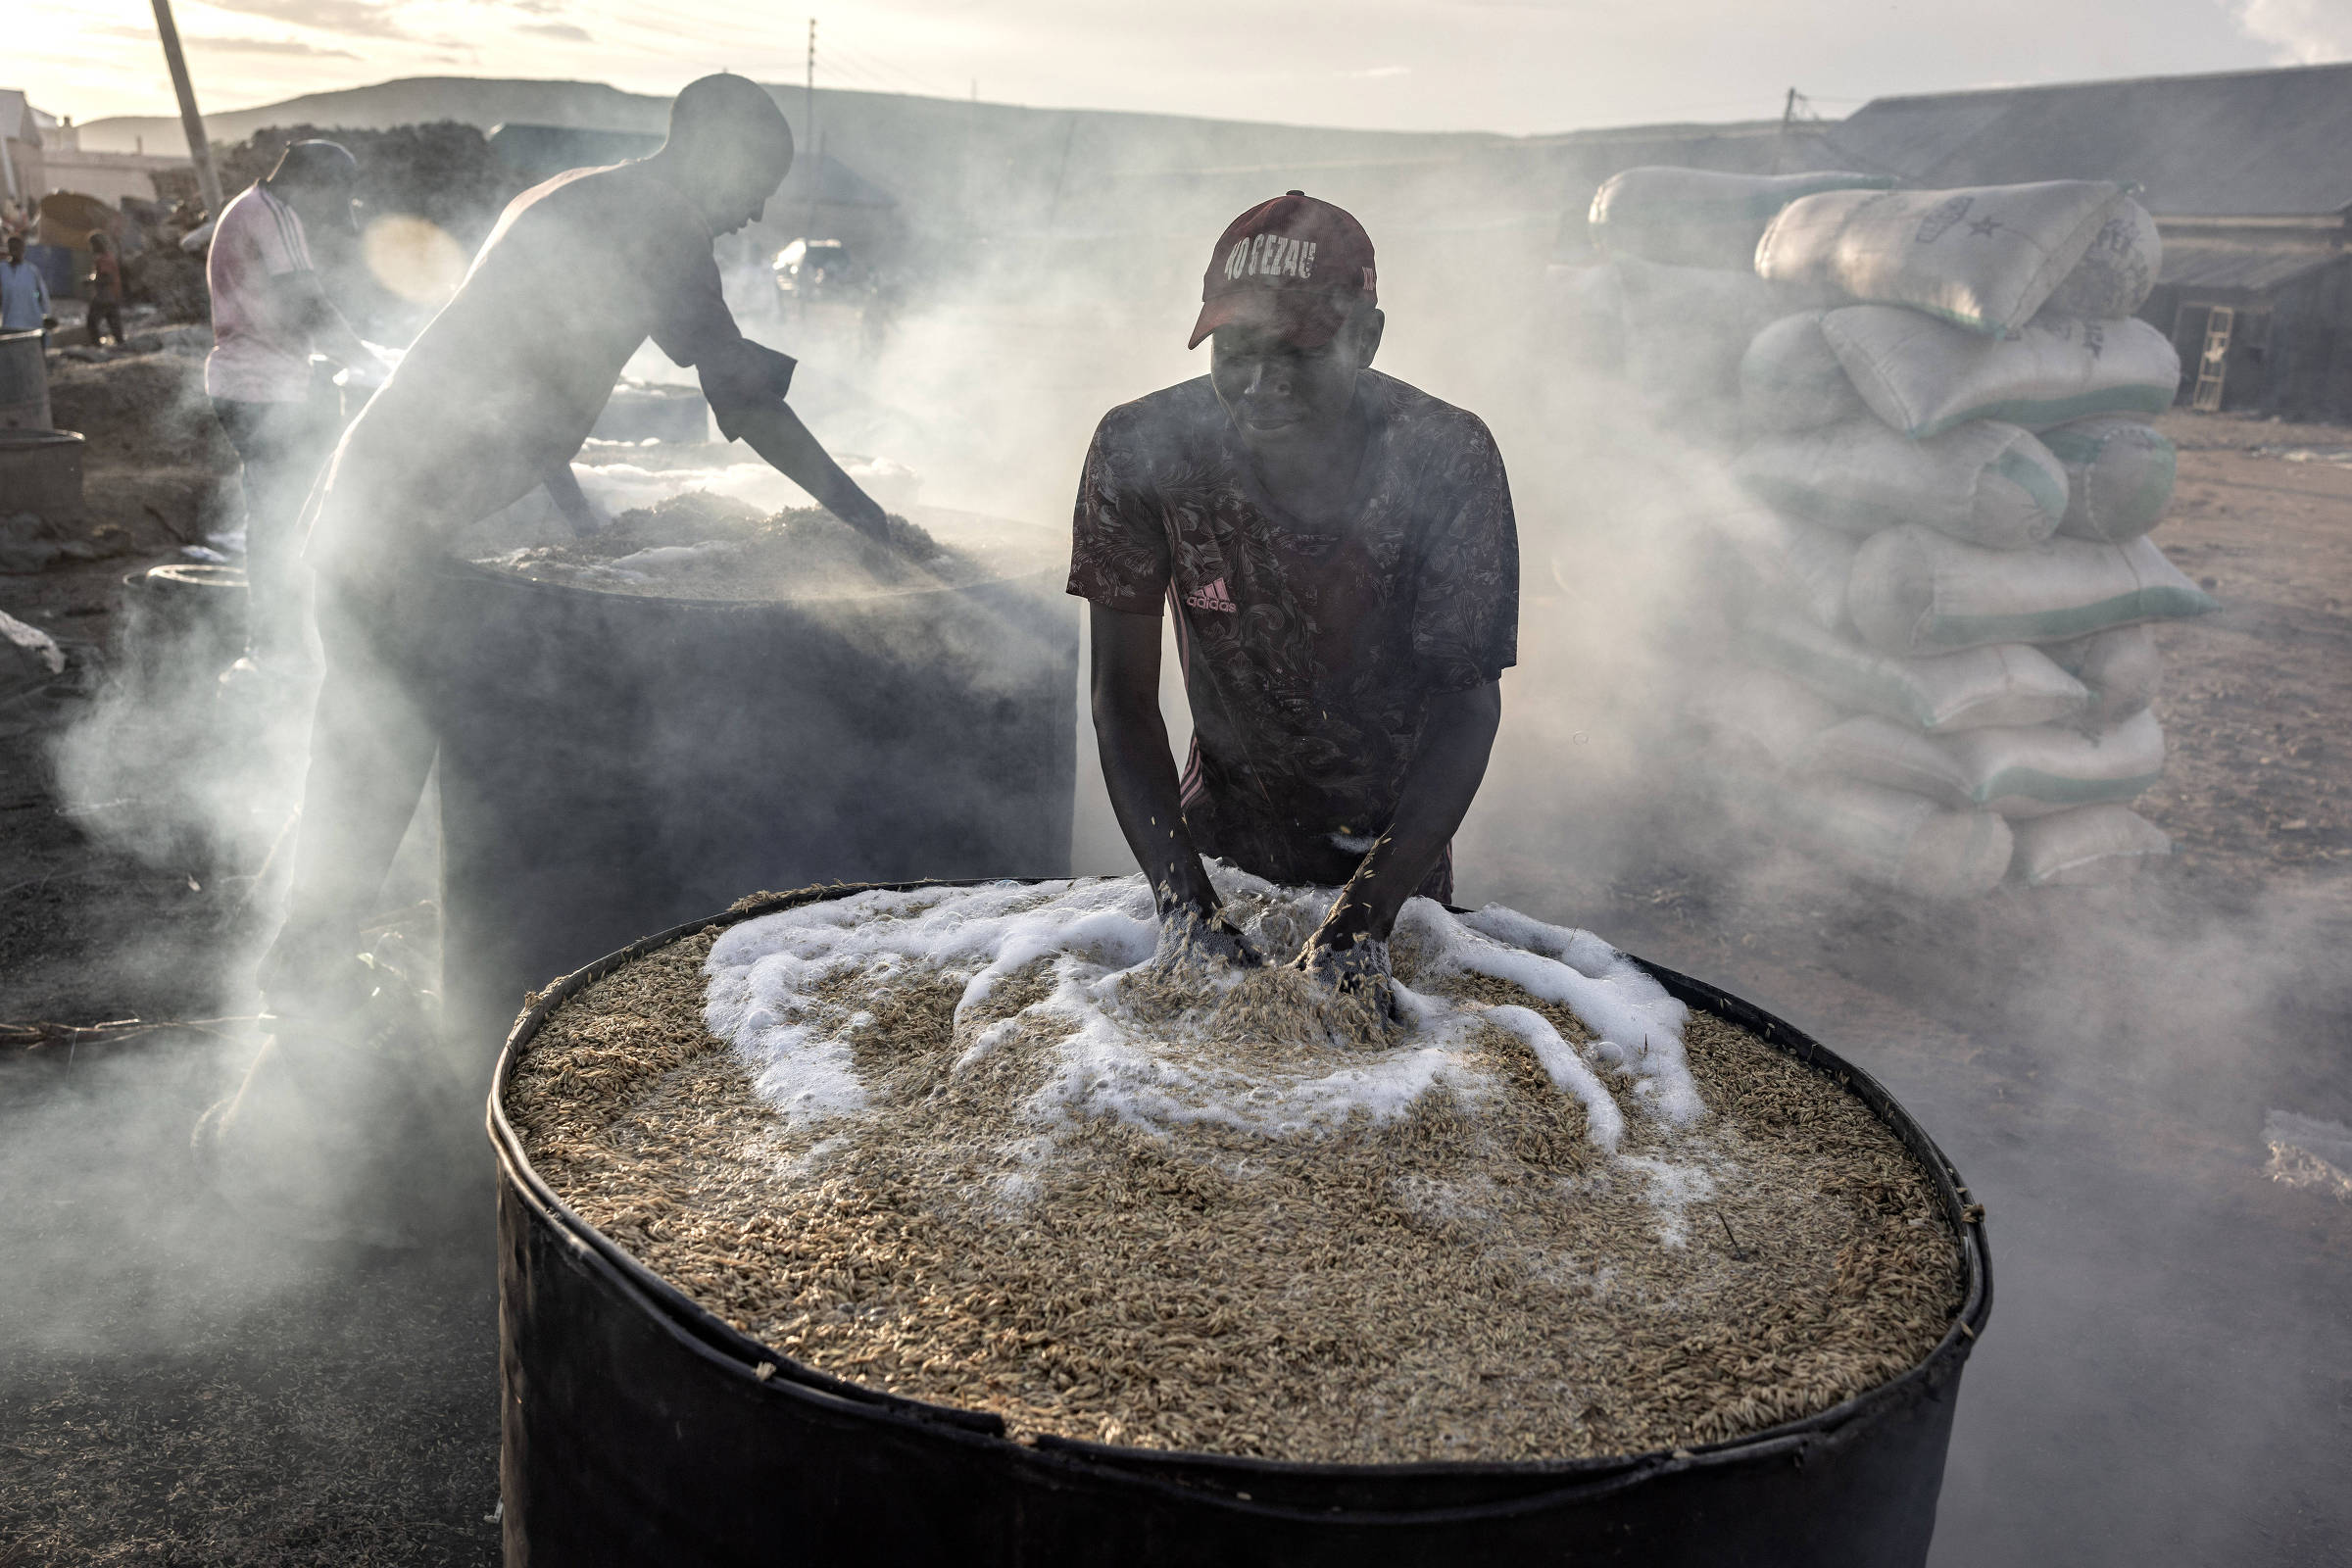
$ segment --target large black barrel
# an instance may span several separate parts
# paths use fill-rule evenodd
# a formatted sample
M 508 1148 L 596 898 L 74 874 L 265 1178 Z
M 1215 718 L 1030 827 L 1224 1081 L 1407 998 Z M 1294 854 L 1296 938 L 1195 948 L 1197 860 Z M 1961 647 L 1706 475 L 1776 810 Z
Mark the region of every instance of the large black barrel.
M 155 566 L 123 576 L 123 674 L 150 695 L 170 697 L 163 689 L 207 685 L 242 654 L 246 643 L 249 593 L 245 569 L 240 565 L 177 562 Z
M 446 990 L 459 1027 L 501 1028 L 528 990 L 610 952 L 653 924 L 683 920 L 750 889 L 923 876 L 1053 876 L 1067 872 L 1075 774 L 1077 617 L 1055 572 L 963 588 L 784 602 L 693 601 L 588 591 L 453 563 L 434 597 L 444 667 L 435 681 L 443 842 Z
M 24 429 L 0 429 L 0 516 L 29 513 L 52 524 L 75 524 L 86 517 L 83 484 L 84 436 L 71 431 Z
M 47 431 L 53 426 L 46 370 L 43 335 L 38 329 L 0 333 L 0 430 Z M 0 505 L 0 514 L 12 510 Z
M 623 385 L 615 388 L 592 428 L 591 439 L 631 442 L 654 440 L 678 443 L 699 443 L 710 439 L 710 411 L 708 401 L 696 387 Z
M 504 1533 L 507 1564 L 843 1565 L 1317 1565 L 1604 1564 L 1892 1568 L 1926 1561 L 1961 1370 L 1989 1314 L 1991 1288 L 1983 1220 L 1940 1151 L 1878 1083 L 1790 1026 L 1707 984 L 1646 964 L 1685 1003 L 1732 1020 L 1846 1087 L 1902 1139 L 1931 1174 L 1964 1252 L 1965 1296 L 1957 1321 L 1923 1364 L 1865 1395 L 1806 1419 L 1694 1449 L 1575 1461 L 1371 1466 L 1282 1463 L 1121 1448 L 1044 1438 L 1032 1446 L 1007 1440 L 997 1418 L 869 1393 L 820 1374 L 732 1330 L 631 1258 L 558 1200 L 534 1172 L 501 1107 L 511 1068 L 554 1005 L 627 959 L 698 930 L 860 890 L 811 889 L 653 936 L 567 978 L 516 1024 L 494 1079 L 488 1126 L 499 1156 Z

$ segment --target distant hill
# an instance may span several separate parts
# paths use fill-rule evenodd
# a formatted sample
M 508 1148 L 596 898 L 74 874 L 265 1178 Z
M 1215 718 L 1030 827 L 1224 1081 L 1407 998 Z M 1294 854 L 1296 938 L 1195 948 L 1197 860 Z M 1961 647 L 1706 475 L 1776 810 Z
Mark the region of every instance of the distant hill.
M 1492 134 L 1360 131 L 1102 111 L 1069 111 L 820 88 L 815 95 L 818 125 L 832 154 L 857 168 L 861 160 L 899 167 L 901 190 L 961 183 L 964 164 L 1028 155 L 1057 179 L 1118 171 L 1242 169 L 1275 162 L 1301 169 L 1422 160 L 1509 141 Z M 304 96 L 255 108 L 206 116 L 215 142 L 240 141 L 259 129 L 295 124 L 374 129 L 446 119 L 487 129 L 504 122 L 638 132 L 663 129 L 668 101 L 590 82 L 427 77 Z M 176 117 L 120 117 L 85 122 L 81 144 L 95 151 L 173 145 L 181 136 Z M 799 87 L 770 85 L 769 89 L 806 142 L 808 94 Z M 906 165 L 957 165 L 955 179 L 926 178 Z
M 1159 269 L 1197 268 L 1196 249 L 1239 210 L 1290 188 L 1303 189 L 1354 210 L 1382 244 L 1425 241 L 1474 277 L 1507 254 L 1538 268 L 1558 234 L 1582 231 L 1581 216 L 1598 179 L 1632 163 L 1687 163 L 1740 171 L 1819 167 L 1818 124 L 1664 125 L 1522 138 L 1476 132 L 1384 132 L 1103 111 L 1060 110 L 820 88 L 815 95 L 816 133 L 825 155 L 890 194 L 908 239 L 946 267 L 996 268 L 1030 245 L 1094 246 L 1107 274 L 1126 275 L 1148 255 Z M 487 130 L 502 122 L 652 133 L 665 126 L 667 100 L 589 82 L 432 77 L 404 79 L 207 116 L 216 142 L 239 141 L 258 130 L 301 124 L 375 129 L 447 119 Z M 93 120 L 80 131 L 86 148 L 172 147 L 181 134 L 175 118 Z M 808 216 L 797 171 L 755 240 L 780 245 Z M 808 102 L 798 86 L 768 86 L 807 150 Z M 1173 270 L 1153 286 L 1180 284 Z
M 1525 193 L 1494 191 L 1490 180 L 1461 183 L 1463 163 L 1514 144 L 1493 134 L 1363 131 L 1099 111 L 1069 111 L 819 88 L 815 96 L 817 133 L 825 153 L 892 194 L 912 230 L 932 237 L 1160 230 L 1212 232 L 1239 208 L 1296 185 L 1341 201 L 1375 206 L 1410 186 L 1417 210 L 1527 206 Z M 487 129 L 503 122 L 646 133 L 664 128 L 667 101 L 587 82 L 435 77 L 405 79 L 206 116 L 215 142 L 239 141 L 258 130 L 299 124 L 372 129 L 447 119 Z M 88 122 L 81 145 L 93 148 L 171 147 L 180 135 L 175 118 L 128 117 Z M 769 86 L 807 148 L 808 97 L 801 88 Z M 1557 201 L 1546 191 L 1534 204 L 1549 212 Z
M 455 121 L 484 129 L 509 120 L 578 127 L 660 131 L 666 120 L 666 101 L 591 82 L 437 77 L 400 79 L 353 89 L 311 94 L 261 107 L 207 115 L 207 128 L 215 141 L 239 142 L 261 129 L 295 124 L 372 129 L 438 121 Z M 107 118 L 83 122 L 80 145 L 89 150 L 132 151 L 142 139 L 150 148 L 177 148 L 183 139 L 177 116 Z

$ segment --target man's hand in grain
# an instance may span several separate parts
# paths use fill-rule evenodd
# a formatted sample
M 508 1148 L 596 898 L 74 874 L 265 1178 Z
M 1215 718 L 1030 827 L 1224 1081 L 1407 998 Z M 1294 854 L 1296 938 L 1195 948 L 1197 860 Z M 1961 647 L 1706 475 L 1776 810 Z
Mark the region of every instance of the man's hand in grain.
M 1395 997 L 1388 941 L 1371 936 L 1357 920 L 1346 918 L 1344 902 L 1308 941 L 1292 964 L 1334 995 L 1355 999 L 1375 1006 L 1393 1022 L 1402 1017 Z
M 1258 966 L 1264 961 L 1244 934 L 1218 910 L 1205 910 L 1188 904 L 1178 904 L 1160 916 L 1158 944 L 1152 962 L 1156 967 L 1172 967 L 1213 961 L 1249 967 Z

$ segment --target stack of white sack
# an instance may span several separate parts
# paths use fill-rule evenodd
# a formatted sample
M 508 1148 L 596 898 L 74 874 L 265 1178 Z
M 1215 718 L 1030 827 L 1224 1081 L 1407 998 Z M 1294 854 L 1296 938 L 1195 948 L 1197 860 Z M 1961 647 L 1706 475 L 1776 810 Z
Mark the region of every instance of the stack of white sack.
M 1652 420 L 1698 444 L 1731 450 L 1740 437 L 1740 359 L 1749 340 L 1770 321 L 1823 298 L 1819 288 L 1782 286 L 1758 276 L 1752 259 L 1766 228 L 1788 203 L 1820 193 L 1886 189 L 1890 180 L 1861 173 L 1812 172 L 1782 176 L 1738 175 L 1656 166 L 1623 171 L 1598 188 L 1589 214 L 1589 233 L 1603 259 L 1597 266 L 1554 268 L 1548 277 L 1546 353 L 1564 368 L 1623 377 Z
M 2168 838 L 2129 807 L 2162 772 L 2166 743 L 2150 708 L 2161 674 L 2150 624 L 2217 608 L 2146 538 L 2171 502 L 2175 450 L 2148 421 L 2175 398 L 2180 362 L 2164 333 L 2132 317 L 2155 282 L 2160 256 L 2154 221 L 2124 186 L 2087 180 L 1952 191 L 1821 190 L 1785 203 L 1763 228 L 1752 256 L 1758 283 L 1786 298 L 1813 297 L 1751 334 L 1736 367 L 1743 444 L 1731 468 L 1750 507 L 1710 520 L 1740 589 L 1740 670 L 1708 692 L 1710 715 L 1769 814 L 1808 848 L 1880 884 L 1927 897 L 1975 897 L 2009 877 L 2029 885 L 2120 880 L 2170 850 Z

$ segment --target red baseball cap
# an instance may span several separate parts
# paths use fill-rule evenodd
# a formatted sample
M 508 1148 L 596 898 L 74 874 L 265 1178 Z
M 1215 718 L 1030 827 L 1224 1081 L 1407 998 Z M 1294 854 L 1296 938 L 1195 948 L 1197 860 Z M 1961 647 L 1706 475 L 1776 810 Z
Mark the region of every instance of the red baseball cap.
M 1358 220 L 1342 209 L 1295 190 L 1250 209 L 1232 221 L 1217 242 L 1204 274 L 1201 309 L 1187 348 L 1196 347 L 1217 329 L 1230 324 L 1257 325 L 1277 332 L 1296 347 L 1313 349 L 1329 341 L 1356 306 L 1377 303 L 1373 245 Z

